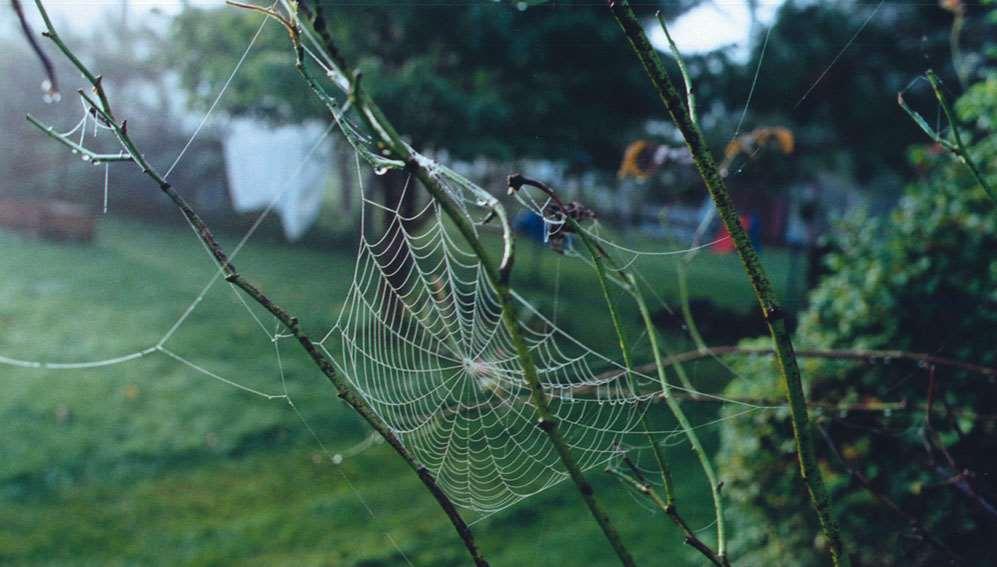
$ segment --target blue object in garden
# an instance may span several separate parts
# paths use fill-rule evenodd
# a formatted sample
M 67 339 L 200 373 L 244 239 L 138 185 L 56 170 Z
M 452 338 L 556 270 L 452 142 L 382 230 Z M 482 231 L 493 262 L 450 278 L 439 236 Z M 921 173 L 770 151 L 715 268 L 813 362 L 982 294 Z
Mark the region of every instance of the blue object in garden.
M 524 236 L 532 241 L 542 245 L 545 243 L 546 229 L 544 220 L 540 216 L 533 212 L 528 210 L 522 210 L 515 215 L 513 226 L 516 233 Z

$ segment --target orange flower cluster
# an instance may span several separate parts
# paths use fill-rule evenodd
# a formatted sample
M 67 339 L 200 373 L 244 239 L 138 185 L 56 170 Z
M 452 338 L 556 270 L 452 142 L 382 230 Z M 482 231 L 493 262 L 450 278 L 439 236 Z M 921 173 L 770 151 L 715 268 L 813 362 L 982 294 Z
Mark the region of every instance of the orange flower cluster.
M 739 136 L 730 142 L 725 149 L 725 158 L 727 162 L 742 153 L 750 155 L 770 144 L 774 144 L 783 154 L 792 154 L 795 149 L 795 138 L 791 131 L 784 127 L 761 127 Z

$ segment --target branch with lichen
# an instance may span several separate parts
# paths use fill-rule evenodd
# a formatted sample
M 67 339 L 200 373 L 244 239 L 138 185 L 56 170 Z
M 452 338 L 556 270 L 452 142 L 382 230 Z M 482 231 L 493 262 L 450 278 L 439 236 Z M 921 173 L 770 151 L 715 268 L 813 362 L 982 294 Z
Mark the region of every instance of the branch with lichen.
M 721 219 L 731 236 L 770 332 L 779 369 L 789 403 L 793 433 L 802 477 L 807 487 L 811 502 L 829 546 L 835 566 L 849 565 L 850 561 L 844 546 L 837 522 L 833 516 L 831 499 L 817 464 L 812 430 L 801 375 L 785 320 L 785 313 L 778 301 L 766 272 L 746 232 L 739 222 L 739 216 L 717 165 L 703 135 L 675 86 L 656 51 L 650 43 L 641 24 L 626 0 L 609 0 L 609 7 L 643 66 L 669 115 L 684 139 Z

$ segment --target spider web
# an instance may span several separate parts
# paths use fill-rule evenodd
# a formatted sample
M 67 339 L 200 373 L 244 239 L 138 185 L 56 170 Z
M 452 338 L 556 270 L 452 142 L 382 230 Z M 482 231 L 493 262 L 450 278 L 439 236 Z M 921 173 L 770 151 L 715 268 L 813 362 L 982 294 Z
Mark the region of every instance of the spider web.
M 567 477 L 551 444 L 539 427 L 513 344 L 501 320 L 502 308 L 478 258 L 458 242 L 439 205 L 433 200 L 410 218 L 393 211 L 382 233 L 361 239 L 354 278 L 343 312 L 327 339 L 338 341 L 343 355 L 336 363 L 374 410 L 395 430 L 420 462 L 429 468 L 454 502 L 480 512 L 494 512 L 548 487 Z M 543 321 L 541 328 L 521 327 L 561 430 L 583 468 L 593 468 L 611 458 L 623 435 L 635 428 L 650 396 L 630 391 L 616 373 L 604 374 L 609 361 L 582 347 L 551 322 Z M 454 195 L 461 196 L 466 215 L 482 202 L 466 198 L 449 171 L 439 169 L 436 173 Z M 532 308 L 520 298 L 520 310 L 532 313 Z M 364 197 L 365 208 L 382 206 Z
M 470 251 L 433 200 L 409 218 L 362 195 L 364 218 L 353 281 L 338 321 L 319 344 L 379 416 L 396 432 L 418 461 L 429 468 L 450 497 L 461 507 L 488 515 L 505 508 L 568 478 L 553 447 L 536 422 L 535 411 L 508 333 L 501 321 L 501 308 L 479 260 Z M 586 347 L 519 295 L 514 295 L 515 307 L 532 324 L 520 326 L 562 433 L 583 471 L 598 467 L 617 456 L 626 442 L 653 400 L 657 379 L 634 372 L 635 384 L 621 379 L 628 370 L 614 360 Z M 160 354 L 198 373 L 236 389 L 264 399 L 287 403 L 333 463 L 354 451 L 332 452 L 289 395 L 281 357 L 281 341 L 287 338 L 229 284 L 235 297 L 274 348 L 280 383 L 279 390 L 231 378 L 167 346 L 223 276 L 219 269 L 155 344 L 140 350 L 100 360 L 67 362 L 31 361 L 0 356 L 0 363 L 21 367 L 70 370 L 110 366 Z M 424 156 L 415 154 L 475 227 L 496 202 L 493 196 L 462 176 Z M 358 181 L 363 182 L 362 159 L 379 175 L 402 164 L 382 157 L 373 144 L 347 117 L 347 109 L 327 100 L 334 120 L 311 148 L 316 151 L 336 127 L 356 152 Z M 174 172 L 250 52 L 265 22 L 261 24 L 221 90 L 168 171 Z M 279 191 L 229 255 L 235 260 L 284 193 Z M 376 207 L 390 219 L 380 234 L 369 235 L 368 220 Z M 330 63 L 308 48 L 307 53 L 336 84 L 343 79 Z M 71 132 L 87 130 L 87 113 Z M 291 176 L 292 180 L 311 156 L 311 152 Z M 681 254 L 686 249 L 652 254 Z M 675 429 L 653 432 L 670 436 Z
M 429 468 L 450 497 L 462 507 L 489 515 L 559 483 L 567 476 L 545 434 L 536 425 L 534 409 L 508 334 L 501 322 L 501 308 L 479 260 L 470 251 L 433 200 L 409 216 L 362 196 L 365 219 L 351 286 L 339 319 L 319 344 L 368 403 L 400 437 L 419 462 Z M 524 335 L 539 372 L 541 384 L 566 440 L 583 469 L 593 469 L 618 456 L 621 446 L 639 447 L 632 436 L 656 393 L 657 379 L 633 371 L 634 389 L 621 379 L 628 370 L 613 359 L 586 347 L 522 297 L 513 295 Z M 218 270 L 158 342 L 146 348 L 101 360 L 72 362 L 27 361 L 0 356 L 0 363 L 31 368 L 74 369 L 115 365 L 160 353 L 194 371 L 267 400 L 286 402 L 333 462 L 340 462 L 343 454 L 330 451 L 289 396 L 280 355 L 283 336 L 233 288 L 234 295 L 274 346 L 281 384 L 279 391 L 265 391 L 226 377 L 167 348 L 167 344 L 222 276 Z M 446 189 L 469 221 L 485 217 L 494 198 L 475 184 L 421 155 L 420 160 Z M 333 107 L 333 124 L 315 143 L 316 149 L 336 126 L 357 152 L 358 177 L 362 182 L 361 158 L 378 173 L 399 165 L 378 155 L 367 138 L 346 119 L 344 108 Z M 626 268 L 645 257 L 685 254 L 713 243 L 696 244 L 681 250 L 648 252 L 627 248 L 602 235 L 596 226 L 589 233 L 607 246 Z M 214 109 L 259 35 L 259 29 L 201 122 L 166 174 L 173 172 Z M 230 254 L 234 260 L 278 201 L 280 191 Z M 517 195 L 522 204 L 545 218 L 550 232 L 560 227 L 542 214 L 546 205 L 524 192 Z M 308 49 L 308 55 L 325 69 L 334 84 L 344 79 L 331 63 Z M 369 218 L 375 208 L 390 218 L 380 233 L 370 234 Z M 781 406 L 761 406 L 710 396 L 722 402 L 744 405 L 744 412 L 728 418 Z M 658 430 L 665 444 L 686 442 L 673 430 Z M 569 249 L 569 255 L 585 260 Z

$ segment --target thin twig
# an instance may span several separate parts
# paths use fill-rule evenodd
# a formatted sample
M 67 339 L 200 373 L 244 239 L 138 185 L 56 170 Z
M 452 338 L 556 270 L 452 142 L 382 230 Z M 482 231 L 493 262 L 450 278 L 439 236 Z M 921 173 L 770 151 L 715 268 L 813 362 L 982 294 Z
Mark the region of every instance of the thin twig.
M 947 99 L 941 89 L 940 82 L 936 74 L 930 68 L 925 74 L 935 97 L 942 109 L 948 123 L 954 139 L 954 143 L 942 137 L 942 135 L 929 125 L 922 115 L 908 106 L 903 97 L 904 91 L 899 92 L 897 96 L 898 104 L 925 133 L 935 142 L 950 153 L 960 162 L 964 164 L 992 201 L 997 202 L 997 195 L 981 173 L 964 143 L 960 131 L 958 123 Z
M 931 366 L 946 367 L 986 376 L 997 376 L 997 368 L 970 363 L 930 354 L 895 350 L 843 350 L 803 349 L 796 352 L 797 357 L 848 360 L 870 363 L 891 360 L 903 360 Z M 675 354 L 671 358 L 671 364 L 687 362 L 718 356 L 747 356 L 772 355 L 777 352 L 771 347 L 752 348 L 729 345 L 710 347 L 704 351 L 698 350 Z M 637 367 L 638 371 L 646 373 L 654 369 L 652 363 Z
M 11 4 L 20 24 L 23 34 L 40 62 L 46 74 L 47 82 L 46 94 L 51 97 L 57 97 L 59 94 L 58 84 L 54 66 L 49 58 L 39 44 L 35 36 L 34 31 L 24 15 L 23 8 L 19 0 L 11 0 Z
M 482 556 L 466 523 L 451 500 L 447 497 L 429 470 L 414 459 L 397 436 L 345 379 L 336 372 L 331 361 L 300 327 L 299 320 L 273 301 L 263 292 L 239 273 L 207 225 L 178 192 L 148 163 L 129 136 L 125 122 L 120 123 L 115 119 L 99 76 L 92 73 L 59 37 L 40 0 L 35 1 L 48 29 L 46 34 L 91 84 L 100 101 L 98 104 L 81 91 L 82 96 L 113 130 L 129 156 L 177 207 L 192 226 L 223 272 L 226 280 L 240 289 L 275 317 L 295 338 L 316 365 L 335 387 L 340 398 L 352 407 L 399 455 L 417 474 L 421 481 L 447 515 L 478 567 L 488 567 L 488 563 Z
M 688 291 L 688 262 L 684 259 L 677 263 L 676 275 L 678 284 L 679 297 L 682 316 L 685 325 L 693 342 L 698 350 L 702 352 L 709 349 L 703 339 L 691 310 L 690 298 Z
M 997 519 L 997 508 L 975 488 L 972 480 L 976 475 L 968 469 L 960 467 L 934 428 L 931 419 L 931 410 L 935 397 L 935 368 L 932 364 L 929 368 L 928 407 L 922 431 L 922 438 L 930 460 L 929 466 L 940 476 L 944 479 L 943 484 L 954 486 L 964 495 L 975 503 L 985 512 Z M 944 458 L 947 466 L 937 465 L 935 457 L 936 452 L 941 454 Z M 949 410 L 947 404 L 945 410 Z
M 621 278 L 615 280 L 637 303 L 651 347 L 662 390 L 660 396 L 666 403 L 678 422 L 700 462 L 712 493 L 716 519 L 718 543 L 716 553 L 704 545 L 694 546 L 702 552 L 705 546 L 707 557 L 721 566 L 727 566 L 724 509 L 720 493 L 720 483 L 698 436 L 677 400 L 671 397 L 671 387 L 665 375 L 663 358 L 659 349 L 659 340 L 651 317 L 636 280 L 630 272 L 616 264 L 594 239 L 579 225 L 577 219 L 564 214 L 565 227 L 579 236 L 590 255 L 603 296 L 609 310 L 624 361 L 627 384 L 632 391 L 636 390 L 631 374 L 633 366 L 630 344 L 623 329 L 620 315 L 610 294 L 605 264 L 609 265 Z M 675 495 L 669 468 L 659 445 L 642 415 L 640 425 L 646 434 L 654 456 L 662 475 L 665 493 L 665 504 L 673 509 L 675 505 Z M 551 198 L 563 212 L 567 209 L 556 192 L 543 182 L 516 174 L 509 177 L 510 191 L 522 186 L 535 187 Z M 686 531 L 687 526 L 680 524 Z
M 659 10 L 656 14 L 656 18 L 667 39 L 672 54 L 675 58 L 685 87 L 687 108 L 690 118 L 695 126 L 699 127 L 698 114 L 696 104 L 696 100 L 692 82 L 684 58 L 673 39 L 669 31 L 662 12 Z
M 46 126 L 29 114 L 25 117 L 29 122 L 47 135 L 65 145 L 74 151 L 86 157 L 91 163 L 96 164 L 104 162 L 127 161 L 133 161 L 132 156 L 124 152 L 120 152 L 117 154 L 99 154 L 73 141 L 66 136 L 59 133 L 51 126 Z
M 725 567 L 729 565 L 724 558 L 720 557 L 706 544 L 698 537 L 678 511 L 675 505 L 662 498 L 647 480 L 629 457 L 625 455 L 621 458 L 630 470 L 630 475 L 613 467 L 607 468 L 607 472 L 630 485 L 639 492 L 646 496 L 676 524 L 683 533 L 685 543 L 696 549 L 713 564 L 719 567 Z
M 695 164 L 713 200 L 721 219 L 731 236 L 769 328 L 790 407 L 792 426 L 802 477 L 808 489 L 812 504 L 828 542 L 834 564 L 839 567 L 851 565 L 837 523 L 833 516 L 831 500 L 823 480 L 815 455 L 813 437 L 801 375 L 785 320 L 785 313 L 777 301 L 772 285 L 746 232 L 740 224 L 739 216 L 704 137 L 682 101 L 657 52 L 649 42 L 642 26 L 626 0 L 609 0 L 609 6 L 650 78 L 668 113 L 686 141 Z
M 934 546 L 951 557 L 953 561 L 960 561 L 961 557 L 923 525 L 918 518 L 912 515 L 902 508 L 888 496 L 877 490 L 863 473 L 853 467 L 840 452 L 830 435 L 824 428 L 817 425 L 817 429 L 821 434 L 834 456 L 845 468 L 849 475 L 859 483 L 866 491 L 887 508 L 903 518 L 910 526 L 914 532 Z

